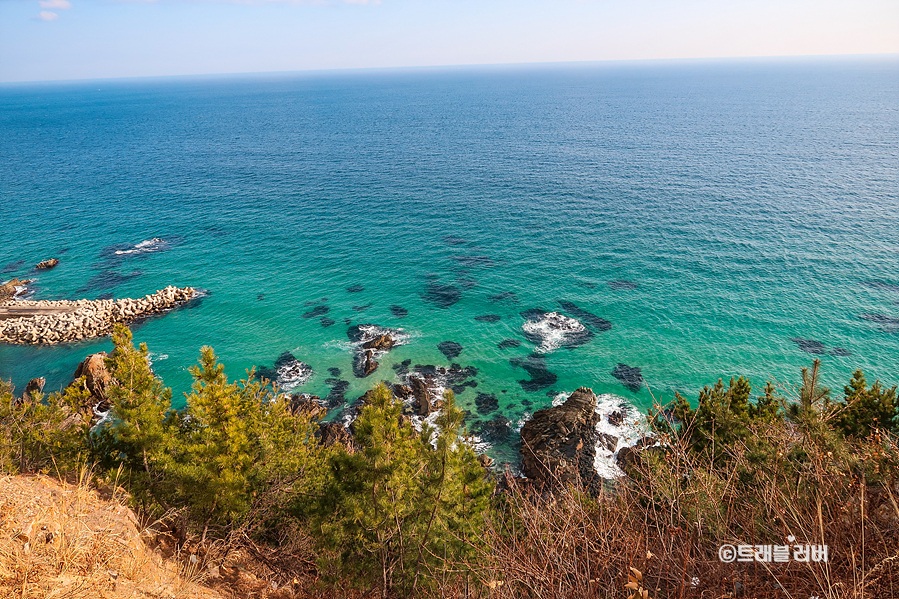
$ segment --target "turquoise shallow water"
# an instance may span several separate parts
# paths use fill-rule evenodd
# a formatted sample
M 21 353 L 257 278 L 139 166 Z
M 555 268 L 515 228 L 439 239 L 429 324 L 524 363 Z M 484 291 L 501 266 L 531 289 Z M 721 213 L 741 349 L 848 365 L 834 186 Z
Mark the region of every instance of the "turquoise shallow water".
M 0 87 L 0 270 L 0 279 L 31 275 L 30 266 L 47 257 L 60 257 L 60 267 L 37 275 L 37 298 L 140 296 L 172 283 L 210 290 L 202 303 L 141 324 L 134 335 L 149 345 L 157 372 L 178 396 L 190 386 L 189 368 L 204 344 L 213 345 L 233 378 L 253 365 L 269 367 L 287 350 L 315 370 L 299 390 L 326 396 L 336 379 L 348 381 L 347 398 L 354 398 L 400 363 L 475 366 L 478 387 L 459 394 L 476 419 L 475 393 L 496 393 L 502 413 L 514 421 L 551 401 L 549 395 L 585 385 L 647 407 L 652 400 L 646 387 L 632 393 L 610 374 L 618 363 L 639 367 L 656 398 L 668 400 L 676 389 L 693 398 L 704 384 L 743 373 L 759 388 L 766 380 L 793 381 L 813 357 L 791 338 L 820 341 L 826 381 L 839 389 L 856 367 L 891 385 L 899 382 L 899 325 L 899 247 L 899 62 L 893 58 L 525 67 L 93 82 Z M 528 391 L 518 381 L 530 378 L 509 360 L 529 356 L 536 346 L 522 335 L 525 309 L 561 310 L 563 301 L 613 323 L 582 346 L 542 354 L 555 383 Z M 0 375 L 21 387 L 31 377 L 44 375 L 51 390 L 64 386 L 84 355 L 111 347 L 103 340 L 62 347 L 0 347 Z M 403 327 L 411 339 L 382 358 L 380 369 L 367 380 L 353 377 L 346 323 Z M 452 286 L 459 300 L 444 308 L 427 299 L 428 285 Z M 462 344 L 462 354 L 450 361 L 436 347 L 445 340 Z M 323 304 L 334 325 L 322 327 L 321 316 L 303 316 Z M 147 253 L 114 254 L 158 237 Z M 506 338 L 521 341 L 520 347 L 497 347 Z M 502 317 L 494 323 L 474 320 L 488 313 Z M 407 309 L 405 318 L 393 314 L 391 305 Z

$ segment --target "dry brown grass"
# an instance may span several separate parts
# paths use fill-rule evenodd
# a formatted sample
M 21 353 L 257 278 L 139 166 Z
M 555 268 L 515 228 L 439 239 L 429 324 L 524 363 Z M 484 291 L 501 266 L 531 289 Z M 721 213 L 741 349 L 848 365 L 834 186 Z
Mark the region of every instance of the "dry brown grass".
M 165 561 L 142 545 L 137 519 L 118 497 L 102 498 L 98 492 L 90 488 L 86 477 L 72 485 L 41 475 L 25 476 L 8 476 L 0 478 L 0 597 L 45 599 L 106 598 L 114 599 L 137 598 L 180 598 L 217 599 L 221 596 L 200 585 L 201 577 L 172 562 Z
M 828 453 L 812 455 L 806 472 L 786 474 L 777 462 L 761 471 L 751 487 L 739 484 L 737 466 L 747 464 L 738 449 L 731 469 L 709 467 L 676 442 L 662 459 L 648 460 L 633 473 L 636 480 L 624 479 L 590 497 L 569 488 L 543 495 L 515 478 L 509 480 L 504 511 L 486 524 L 483 579 L 486 586 L 480 595 L 495 598 L 623 598 L 633 593 L 633 567 L 641 573 L 639 588 L 655 598 L 701 598 L 886 599 L 899 596 L 899 485 L 893 480 L 862 484 L 862 478 L 831 467 Z M 784 544 L 791 533 L 801 543 L 829 545 L 829 563 L 775 562 L 722 563 L 717 553 L 721 544 Z M 786 476 L 793 476 L 793 484 L 782 484 Z M 793 439 L 783 438 L 783 451 Z

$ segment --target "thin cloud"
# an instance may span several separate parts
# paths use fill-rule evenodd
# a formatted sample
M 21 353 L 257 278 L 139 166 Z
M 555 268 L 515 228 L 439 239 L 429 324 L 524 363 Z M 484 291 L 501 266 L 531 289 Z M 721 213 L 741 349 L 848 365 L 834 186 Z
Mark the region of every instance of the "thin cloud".
M 44 9 L 56 9 L 67 10 L 71 8 L 72 4 L 67 0 L 40 0 L 39 3 L 40 7 Z
M 49 11 L 41 11 L 38 15 L 34 17 L 37 20 L 48 22 L 53 21 L 59 19 L 59 14 Z

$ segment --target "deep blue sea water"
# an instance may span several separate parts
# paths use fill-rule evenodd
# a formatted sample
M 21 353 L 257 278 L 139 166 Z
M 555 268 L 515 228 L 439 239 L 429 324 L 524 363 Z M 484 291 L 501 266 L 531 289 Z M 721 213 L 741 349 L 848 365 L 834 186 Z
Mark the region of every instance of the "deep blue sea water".
M 204 344 L 213 346 L 234 378 L 253 365 L 269 367 L 287 350 L 315 370 L 299 390 L 326 396 L 336 380 L 347 381 L 350 400 L 381 379 L 395 380 L 398 363 L 475 366 L 477 386 L 458 395 L 477 423 L 476 393 L 496 394 L 501 412 L 514 421 L 551 402 L 551 395 L 585 385 L 647 407 L 652 400 L 646 386 L 633 393 L 611 374 L 618 363 L 639 367 L 656 399 L 669 400 L 676 389 L 693 399 L 704 384 L 746 374 L 758 389 L 769 379 L 793 383 L 815 356 L 822 360 L 826 382 L 839 390 L 856 367 L 892 386 L 899 380 L 899 62 L 896 58 L 627 63 L 130 80 L 0 86 L 0 278 L 37 276 L 37 299 L 141 296 L 171 284 L 210 290 L 202 302 L 137 326 L 134 337 L 150 346 L 156 371 L 179 396 L 191 386 L 188 369 Z M 537 352 L 557 381 L 537 389 L 518 383 L 530 378 L 517 361 L 535 353 L 535 344 L 523 335 L 523 312 L 534 307 L 578 317 L 586 311 L 613 324 L 576 348 Z M 50 390 L 66 385 L 82 357 L 112 347 L 107 339 L 59 347 L 0 347 L 0 376 L 21 387 L 33 376 L 47 376 Z M 410 341 L 382 358 L 379 370 L 366 380 L 353 377 L 347 327 L 361 322 L 405 329 Z M 445 340 L 460 343 L 463 351 L 450 361 L 436 347 Z M 34 273 L 30 266 L 55 255 L 62 263 L 53 271 Z M 152 239 L 147 251 L 115 254 Z M 459 298 L 446 308 L 433 300 Z M 519 347 L 497 347 L 512 338 Z M 495 322 L 474 319 L 498 314 Z

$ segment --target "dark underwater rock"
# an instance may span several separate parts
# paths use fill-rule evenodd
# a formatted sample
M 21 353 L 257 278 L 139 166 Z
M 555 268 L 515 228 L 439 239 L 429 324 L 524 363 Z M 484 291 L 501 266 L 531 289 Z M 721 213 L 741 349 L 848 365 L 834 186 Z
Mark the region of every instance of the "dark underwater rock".
M 404 376 L 409 373 L 410 369 L 409 368 L 411 364 L 411 359 L 408 359 L 392 366 L 393 370 L 400 376 Z
M 829 350 L 828 354 L 835 357 L 847 357 L 852 355 L 851 351 L 844 348 L 835 347 Z
M 304 302 L 303 306 L 305 307 L 309 307 L 324 303 L 328 301 L 328 297 L 325 297 L 318 300 L 311 300 Z
M 478 413 L 484 415 L 496 411 L 498 408 L 498 398 L 493 394 L 478 392 L 475 401 Z
M 893 317 L 883 314 L 861 314 L 860 317 L 862 319 L 871 322 L 884 325 L 895 326 L 899 325 L 899 318 Z
M 337 367 L 332 367 L 327 369 L 329 373 L 331 377 L 339 377 L 341 374 L 341 369 Z
M 320 305 L 307 312 L 302 315 L 303 318 L 315 318 L 323 316 L 329 312 L 330 308 L 325 305 Z
M 18 260 L 5 264 L 0 270 L 0 274 L 12 273 L 18 270 L 25 264 L 25 260 Z
M 612 327 L 612 323 L 587 311 L 580 308 L 572 302 L 566 301 L 560 301 L 559 304 L 564 310 L 590 327 L 598 331 L 609 331 Z
M 360 284 L 355 284 L 346 288 L 347 293 L 359 293 L 364 291 L 364 286 Z
M 75 295 L 83 295 L 94 291 L 110 289 L 120 286 L 143 275 L 143 271 L 135 270 L 129 273 L 122 273 L 111 270 L 102 270 L 87 281 L 85 285 L 76 291 Z
M 488 300 L 495 303 L 501 302 L 516 303 L 519 301 L 517 295 L 513 292 L 509 291 L 505 291 L 494 295 L 488 296 Z
M 614 290 L 632 290 L 638 288 L 638 284 L 634 282 L 627 280 L 614 280 L 612 281 L 608 281 L 608 287 Z
M 457 255 L 450 257 L 456 262 L 464 266 L 474 266 L 491 267 L 495 265 L 494 261 L 488 256 Z
M 427 285 L 426 289 L 422 294 L 423 300 L 433 304 L 441 308 L 447 308 L 458 302 L 461 297 L 461 290 L 453 285 L 444 284 L 433 282 Z
M 358 306 L 354 306 L 353 305 L 352 310 L 358 312 L 365 311 L 372 307 L 374 303 L 369 303 L 369 304 Z
M 514 339 L 506 339 L 502 341 L 496 346 L 500 349 L 515 348 L 521 346 L 521 341 Z
M 323 328 L 326 328 L 331 326 L 335 324 L 334 320 L 327 317 L 323 317 L 320 319 L 320 323 Z
M 396 305 L 392 305 L 390 308 L 392 315 L 398 318 L 405 318 L 408 314 L 408 310 L 400 306 Z
M 531 379 L 518 381 L 523 390 L 530 392 L 536 391 L 553 385 L 558 379 L 557 375 L 549 371 L 546 367 L 545 359 L 540 354 L 532 354 L 525 358 L 511 358 L 509 363 L 513 366 L 522 368 L 530 375 Z
M 822 342 L 815 340 L 799 338 L 791 338 L 790 341 L 796 344 L 803 352 L 815 355 L 820 355 L 826 353 L 826 347 Z
M 445 341 L 438 344 L 437 346 L 440 352 L 448 359 L 453 359 L 460 355 L 463 350 L 463 346 L 457 342 L 451 341 Z
M 266 298 L 265 293 L 261 293 L 257 294 L 257 301 L 262 301 Z
M 863 281 L 862 285 L 875 289 L 892 292 L 899 292 L 899 284 L 890 283 L 878 280 L 869 280 L 867 281 Z
M 640 367 L 632 367 L 619 362 L 612 372 L 612 375 L 622 383 L 627 388 L 633 392 L 639 391 L 643 383 L 643 379 Z
M 325 399 L 326 402 L 329 407 L 334 407 L 342 404 L 346 402 L 345 394 L 351 384 L 347 381 L 335 379 L 327 379 L 325 382 L 331 387 L 329 393 Z
M 519 313 L 524 318 L 528 320 L 536 320 L 545 316 L 548 312 L 540 308 L 530 308 Z
M 449 235 L 444 237 L 443 236 L 443 241 L 448 244 L 455 246 L 464 245 L 469 242 L 464 239 L 457 236 Z
M 478 423 L 474 427 L 475 432 L 486 440 L 492 443 L 502 443 L 508 440 L 512 433 L 511 421 L 507 418 L 501 415 L 497 415 L 492 419 Z
M 473 320 L 480 322 L 485 322 L 494 323 L 499 321 L 503 318 L 499 315 L 491 314 L 476 316 Z
M 593 467 L 598 434 L 596 428 L 599 416 L 595 411 L 597 398 L 592 390 L 582 387 L 573 392 L 565 403 L 556 407 L 538 410 L 530 420 L 524 424 L 521 433 L 521 472 L 527 477 L 549 486 L 574 484 L 580 482 L 589 488 L 598 476 Z

